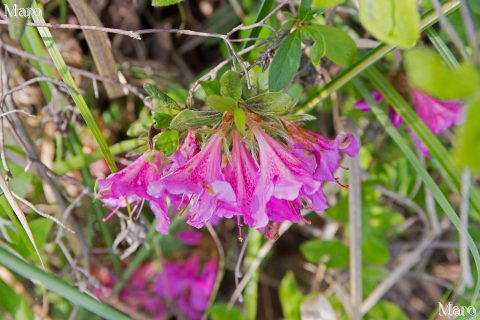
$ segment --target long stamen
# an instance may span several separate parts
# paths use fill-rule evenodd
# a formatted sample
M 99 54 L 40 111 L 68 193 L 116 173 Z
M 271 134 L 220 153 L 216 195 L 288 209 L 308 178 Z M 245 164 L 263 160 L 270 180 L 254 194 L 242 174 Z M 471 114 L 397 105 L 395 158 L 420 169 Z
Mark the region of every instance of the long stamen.
M 346 189 L 349 189 L 349 185 L 344 184 L 340 182 L 338 178 L 335 178 L 336 183 L 342 187 Z
M 237 215 L 237 220 L 238 232 L 239 236 L 238 238 L 240 242 L 243 242 L 243 232 L 242 230 L 243 224 L 242 224 L 240 215 Z
M 102 219 L 103 222 L 106 222 L 107 221 L 119 210 L 120 206 L 117 206 L 115 209 L 110 212 L 107 216 Z
M 189 197 L 188 201 L 184 207 L 179 213 L 178 215 L 181 217 L 186 210 L 189 206 L 193 196 L 193 194 Z
M 307 224 L 310 225 L 312 223 L 311 220 L 309 220 L 302 216 L 302 220 Z
M 141 203 L 141 201 L 138 201 L 133 208 L 129 213 L 129 219 L 131 220 L 134 214 Z
M 142 200 L 140 204 L 140 208 L 139 209 L 136 218 L 135 216 L 135 221 L 138 220 L 139 217 L 142 211 L 145 201 L 146 200 Z

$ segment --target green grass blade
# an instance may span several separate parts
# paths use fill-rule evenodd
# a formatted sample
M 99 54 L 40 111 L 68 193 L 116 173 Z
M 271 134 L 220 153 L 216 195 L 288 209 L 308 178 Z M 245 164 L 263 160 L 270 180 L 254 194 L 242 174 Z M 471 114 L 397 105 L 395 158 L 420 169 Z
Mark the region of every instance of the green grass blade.
M 275 1 L 271 0 L 263 0 L 258 12 L 255 20 L 254 23 L 258 22 L 267 16 L 271 9 Z M 246 37 L 247 38 L 254 38 L 258 37 L 260 33 L 262 28 L 260 27 L 258 28 L 251 29 Z M 254 44 L 254 40 L 246 42 L 245 42 L 241 45 L 241 49 L 247 48 L 248 47 Z M 251 54 L 251 52 L 246 56 L 247 61 Z
M 368 76 L 371 81 L 382 93 L 395 110 L 400 114 L 407 124 L 422 141 L 427 147 L 434 158 L 440 165 L 442 170 L 439 170 L 443 177 L 448 176 L 449 181 L 453 181 L 456 187 L 456 192 L 460 194 L 461 186 L 461 172 L 454 164 L 448 152 L 439 140 L 433 134 L 410 106 L 375 67 L 371 67 L 367 71 Z M 472 188 L 470 198 L 474 210 L 472 210 L 472 217 L 480 222 L 480 195 L 477 189 Z
M 16 216 L 27 236 L 30 242 L 33 247 L 35 253 L 38 257 L 41 265 L 44 269 L 43 261 L 30 228 L 27 220 L 24 213 L 19 206 L 15 198 L 11 192 L 2 174 L 0 172 L 0 189 L 7 200 L 9 204 Z M 29 248 L 28 243 L 26 248 Z
M 107 143 L 100 130 L 92 114 L 83 97 L 79 92 L 78 88 L 71 75 L 63 58 L 60 53 L 48 28 L 39 27 L 38 30 L 43 41 L 62 79 L 69 87 L 68 91 L 90 130 L 95 138 L 104 158 L 112 172 L 116 172 L 117 168 L 109 149 Z M 45 23 L 43 16 L 35 16 L 33 18 L 36 23 Z
M 329 82 L 317 92 L 310 97 L 304 104 L 297 109 L 297 113 L 306 113 L 315 108 L 317 104 L 326 98 L 331 94 L 341 88 L 351 80 L 382 58 L 387 54 L 393 50 L 396 47 L 384 44 L 381 44 L 364 56 L 358 61 L 348 68 L 344 70 L 331 81 Z M 432 11 L 424 16 L 421 23 L 421 29 L 425 30 L 438 21 L 439 17 L 437 11 Z M 460 7 L 460 0 L 454 0 L 443 4 L 442 11 L 444 15 L 448 15 Z
M 68 300 L 74 304 L 82 307 L 105 319 L 119 320 L 128 319 L 129 318 L 115 310 L 73 287 L 63 281 L 58 279 L 57 277 L 29 264 L 2 247 L 0 247 L 0 265 L 4 266 L 19 275 L 27 279 L 38 283 Z
M 457 60 L 451 51 L 438 34 L 433 28 L 429 28 L 425 30 L 425 32 L 429 39 L 439 53 L 447 64 L 448 65 L 453 69 L 458 68 L 459 64 Z
M 76 133 L 74 129 L 70 125 L 68 139 L 64 140 L 66 145 L 74 155 L 72 156 L 74 168 L 67 167 L 69 163 L 60 162 L 66 167 L 66 171 L 59 174 L 62 174 L 80 168 L 83 182 L 93 188 L 95 183 L 88 170 L 83 170 L 84 167 L 90 163 L 84 159 L 90 159 L 90 155 L 88 156 L 84 155 L 82 148 Z M 41 39 L 36 29 L 27 27 L 21 41 L 22 45 L 27 52 L 43 58 L 47 58 L 47 52 L 46 52 Z M 104 214 L 102 206 L 95 200 L 92 205 L 106 246 L 111 247 L 113 243 L 113 237 L 107 225 L 102 220 Z M 56 77 L 54 68 L 50 65 L 33 60 L 31 60 L 32 65 L 42 74 L 52 78 Z M 57 90 L 53 84 L 45 82 L 40 83 L 46 86 L 40 86 L 48 102 L 53 92 Z M 120 273 L 120 260 L 114 253 L 110 253 L 116 274 Z M 65 101 L 63 95 L 58 95 L 58 106 L 63 109 Z M 102 152 L 91 154 L 95 161 L 102 158 Z M 87 216 L 87 221 L 91 218 Z M 20 235 L 24 236 L 23 231 Z M 57 152 L 61 151 L 57 148 Z
M 458 232 L 464 232 L 465 228 L 460 219 L 452 207 L 449 202 L 436 183 L 423 166 L 415 154 L 410 148 L 407 143 L 393 126 L 390 121 L 386 113 L 376 103 L 371 97 L 369 92 L 361 82 L 356 79 L 355 84 L 363 96 L 368 102 L 372 108 L 372 110 L 380 123 L 385 129 L 388 134 L 399 147 L 432 194 L 435 200 L 443 210 Z M 477 276 L 480 276 L 480 255 L 474 241 L 473 240 L 467 231 L 467 236 L 468 246 L 475 262 Z M 472 299 L 474 303 L 478 296 L 480 289 L 480 282 L 477 281 Z

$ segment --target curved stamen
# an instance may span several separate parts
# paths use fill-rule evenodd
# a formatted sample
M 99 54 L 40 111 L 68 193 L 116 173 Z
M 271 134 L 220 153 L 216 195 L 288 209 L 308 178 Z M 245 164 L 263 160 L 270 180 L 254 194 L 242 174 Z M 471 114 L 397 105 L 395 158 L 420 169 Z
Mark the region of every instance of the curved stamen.
M 103 222 L 106 222 L 107 221 L 119 210 L 120 206 L 117 206 L 115 209 L 110 212 L 107 216 L 102 219 Z

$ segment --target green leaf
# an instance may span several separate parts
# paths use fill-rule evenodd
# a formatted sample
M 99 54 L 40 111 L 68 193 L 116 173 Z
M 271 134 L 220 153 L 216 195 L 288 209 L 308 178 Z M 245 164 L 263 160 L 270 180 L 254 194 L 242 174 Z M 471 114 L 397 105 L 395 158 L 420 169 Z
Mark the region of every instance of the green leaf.
M 280 301 L 282 308 L 284 319 L 291 320 L 300 320 L 301 318 L 300 306 L 303 299 L 303 296 L 299 289 L 296 281 L 293 272 L 289 271 L 283 278 L 280 284 L 279 291 L 279 295 Z
M 361 74 L 364 70 L 378 61 L 393 50 L 395 49 L 395 46 L 380 44 L 379 46 L 365 54 L 356 62 L 341 72 L 317 91 L 311 94 L 307 101 L 302 104 L 297 110 L 297 113 L 305 113 L 317 107 L 319 103 L 344 86 L 350 83 L 350 80 Z M 424 30 L 439 20 L 439 16 L 436 11 L 432 11 L 422 17 L 421 29 Z M 446 16 L 456 11 L 460 6 L 460 2 L 449 2 L 442 7 L 442 14 Z M 480 208 L 480 196 L 475 206 Z
M 390 257 L 387 240 L 384 237 L 369 233 L 366 233 L 362 243 L 362 251 L 363 257 L 366 262 L 382 265 L 385 264 L 389 261 Z
M 227 304 L 221 303 L 215 303 L 210 309 L 209 314 L 211 319 L 214 320 L 226 320 L 224 319 L 233 320 L 243 320 L 242 314 L 241 313 L 238 309 L 237 307 L 233 306 L 230 308 Z
M 257 14 L 253 23 L 258 23 L 268 15 L 270 14 L 272 8 L 276 1 L 272 0 L 263 0 L 261 6 L 257 12 Z M 246 38 L 250 38 L 253 39 L 258 37 L 264 29 L 267 29 L 264 27 L 260 27 L 258 28 L 251 28 L 248 33 L 246 37 Z M 256 40 L 251 40 L 247 42 L 243 42 L 241 45 L 241 49 L 244 49 L 254 44 Z M 252 51 L 246 55 L 246 60 L 250 60 L 248 59 L 253 56 L 254 52 L 255 51 Z
M 174 130 L 168 130 L 159 134 L 155 142 L 155 148 L 167 156 L 172 155 L 176 150 L 178 146 L 179 136 L 179 135 L 178 131 Z
M 242 88 L 240 75 L 237 71 L 229 70 L 223 74 L 220 80 L 220 91 L 221 95 L 225 97 L 229 97 L 236 101 L 240 99 L 242 95 Z
M 444 100 L 461 98 L 465 98 L 477 92 L 480 87 L 480 79 L 474 66 L 470 64 L 466 63 L 461 64 L 457 69 L 451 69 L 435 51 L 425 48 L 416 48 L 405 53 L 405 65 L 410 82 L 416 87 L 429 94 Z
M 21 197 L 25 197 L 29 191 L 31 191 L 33 187 L 32 182 L 33 178 L 31 172 L 25 172 L 24 167 L 23 167 L 12 161 L 9 165 L 10 166 L 10 170 L 13 176 L 8 183 L 9 187 L 13 192 Z
M 269 93 L 265 93 L 249 99 L 245 101 L 247 108 L 255 112 L 263 114 L 264 113 L 279 113 L 281 114 L 286 112 L 292 108 L 295 102 L 293 100 L 290 96 L 284 93 L 278 92 L 271 92 Z
M 279 91 L 289 84 L 293 80 L 300 65 L 301 55 L 301 39 L 300 34 L 297 30 L 289 34 L 277 50 L 277 51 L 270 66 L 269 75 L 269 85 L 270 91 Z
M 399 306 L 391 302 L 387 301 L 379 301 L 367 314 L 365 317 L 365 320 L 377 320 L 381 319 L 394 320 L 405 320 L 409 319 Z
M 363 267 L 362 272 L 362 283 L 364 294 L 368 296 L 377 286 L 380 281 L 385 277 L 387 273 L 383 268 L 383 266 L 379 266 L 375 267 Z
M 221 113 L 209 111 L 203 111 L 183 110 L 175 116 L 170 124 L 170 129 L 181 131 L 191 128 L 197 128 L 208 125 L 214 125 L 220 121 L 222 117 Z
M 285 119 L 292 122 L 302 122 L 313 121 L 317 119 L 315 116 L 308 114 L 290 114 L 283 117 L 285 118 Z
M 476 0 L 468 0 L 468 5 L 471 9 L 472 11 L 478 15 L 480 15 L 480 2 Z
M 149 126 L 141 122 L 137 122 L 137 121 L 131 124 L 126 133 L 127 136 L 130 137 L 138 137 L 142 135 L 147 134 Z
M 361 21 L 366 30 L 378 39 L 388 44 L 397 46 L 404 49 L 413 47 L 418 41 L 420 34 L 420 16 L 417 7 L 417 0 L 384 0 L 380 1 L 372 0 L 359 0 L 360 7 L 359 12 Z
M 220 95 L 220 81 L 218 80 L 207 80 L 205 81 L 200 81 L 199 83 L 205 92 L 207 96 L 212 95 Z
M 176 101 L 164 93 L 154 86 L 148 83 L 144 84 L 144 88 L 151 97 L 152 97 L 153 111 L 163 113 L 168 111 L 172 109 L 177 110 L 181 109 L 181 108 Z
M 301 20 L 303 20 L 308 14 L 311 9 L 310 9 L 312 4 L 312 0 L 301 0 L 299 8 L 298 17 Z
M 335 240 L 312 240 L 303 243 L 300 248 L 302 253 L 309 262 L 317 264 L 324 262 L 329 268 L 333 268 L 340 269 L 346 268 L 348 264 L 349 254 L 348 248 L 343 242 Z
M 32 254 L 36 255 L 43 268 L 44 266 L 43 261 L 40 252 L 36 243 L 27 219 L 24 213 L 18 204 L 16 199 L 13 195 L 7 183 L 2 175 L 0 175 L 0 189 L 8 202 L 15 215 L 15 217 L 11 214 L 8 215 L 12 221 L 15 225 L 18 231 L 21 232 L 21 238 L 24 243 Z M 20 223 L 21 229 L 18 225 L 17 218 Z M 28 238 L 28 241 L 26 241 L 25 233 Z M 6 213 L 10 213 L 9 209 Z
M 32 4 L 32 0 L 10 0 L 5 6 L 5 13 L 9 14 L 8 13 L 7 8 L 12 14 L 8 16 L 8 22 L 9 20 L 8 27 L 9 35 L 11 39 L 17 42 L 20 40 L 24 32 L 25 28 L 28 18 L 17 14 L 16 16 L 14 13 L 14 8 L 17 7 L 18 9 L 23 8 L 30 8 Z
M 310 51 L 310 58 L 313 65 L 317 66 L 320 64 L 320 60 L 326 53 L 326 46 L 325 39 L 321 31 L 315 25 L 309 26 L 302 29 L 302 34 L 305 33 L 307 37 L 313 38 L 314 43 Z
M 259 89 L 258 78 L 256 73 L 253 69 L 249 71 L 250 83 L 250 89 L 248 89 L 246 78 L 247 77 L 242 77 L 242 96 L 246 99 L 250 98 L 257 95 Z
M 480 171 L 480 163 L 478 160 L 480 156 L 480 100 L 477 100 L 468 107 L 466 113 L 466 121 L 458 133 L 456 141 L 455 158 L 459 164 L 468 166 L 476 171 Z
M 183 1 L 184 0 L 152 0 L 152 6 L 169 6 L 175 4 L 177 4 Z
M 314 0 L 313 3 L 312 7 L 315 9 L 318 8 L 325 8 L 335 6 L 340 4 L 344 2 L 346 0 Z
M 156 129 L 163 129 L 168 128 L 172 120 L 172 116 L 168 114 L 155 112 L 152 112 L 152 117 L 155 122 L 154 124 Z
M 29 264 L 4 248 L 0 246 L 0 265 L 33 282 L 39 284 L 63 297 L 76 305 L 78 305 L 105 319 L 118 320 L 127 320 L 129 318 L 117 311 L 86 294 L 81 292 L 77 289 L 69 285 L 55 276 L 48 273 L 36 267 Z
M 0 281 L 0 295 L 3 299 L 0 299 L 0 310 L 3 310 L 7 312 L 15 319 L 22 319 L 28 320 L 33 319 L 33 315 L 32 310 L 26 300 L 20 295 L 15 292 L 11 287 L 1 280 Z
M 30 227 L 34 236 L 36 242 L 39 247 L 43 247 L 48 237 L 50 231 L 53 224 L 53 221 L 45 218 L 39 218 L 32 220 L 30 223 Z
M 234 122 L 237 129 L 242 133 L 245 131 L 246 123 L 246 116 L 244 110 L 240 108 L 236 108 L 234 111 Z
M 356 57 L 358 51 L 355 43 L 349 35 L 343 31 L 337 28 L 329 26 L 320 25 L 316 25 L 311 27 L 322 33 L 325 43 L 325 55 L 332 61 L 344 67 L 348 66 L 353 63 Z
M 231 97 L 226 96 L 210 95 L 212 96 L 208 96 L 206 102 L 209 107 L 213 110 L 219 112 L 232 112 L 237 106 L 237 101 L 231 98 Z

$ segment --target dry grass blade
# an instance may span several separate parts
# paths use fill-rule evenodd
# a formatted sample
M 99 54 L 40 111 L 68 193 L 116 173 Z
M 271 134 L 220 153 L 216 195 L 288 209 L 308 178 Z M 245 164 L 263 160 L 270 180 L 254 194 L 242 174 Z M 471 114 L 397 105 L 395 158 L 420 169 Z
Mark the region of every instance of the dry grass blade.
M 100 74 L 114 80 L 119 80 L 116 67 L 116 63 L 113 55 L 107 33 L 83 30 L 84 33 L 95 64 Z M 91 25 L 102 26 L 101 22 L 89 6 L 82 0 L 69 1 L 69 3 L 81 25 Z M 107 94 L 110 99 L 118 98 L 124 95 L 124 92 L 120 86 L 112 83 L 104 83 Z

